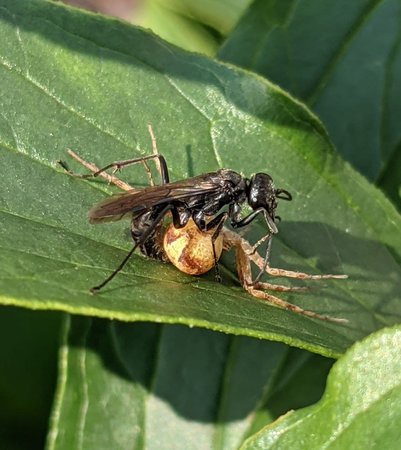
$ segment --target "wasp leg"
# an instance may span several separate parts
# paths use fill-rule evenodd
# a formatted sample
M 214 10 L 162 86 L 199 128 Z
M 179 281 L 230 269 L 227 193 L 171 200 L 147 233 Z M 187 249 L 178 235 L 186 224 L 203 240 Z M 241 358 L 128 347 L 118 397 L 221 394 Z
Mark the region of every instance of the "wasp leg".
M 231 223 L 234 228 L 240 228 L 245 226 L 249 224 L 257 218 L 258 214 L 262 214 L 264 216 L 265 220 L 270 232 L 269 234 L 277 234 L 278 230 L 276 225 L 273 219 L 263 207 L 260 207 L 252 212 L 247 216 L 239 220 L 235 216 L 231 218 Z
M 208 222 L 205 221 L 204 213 L 202 209 L 195 214 L 193 215 L 193 219 L 198 229 L 202 232 L 207 231 L 214 230 L 214 231 L 211 237 L 212 243 L 213 254 L 215 271 L 215 278 L 217 282 L 221 283 L 222 279 L 220 273 L 218 262 L 218 259 L 215 247 L 215 242 L 218 237 L 221 233 L 224 223 L 228 215 L 227 211 L 219 214 L 212 219 Z
M 215 278 L 217 282 L 221 283 L 222 279 L 220 273 L 216 251 L 215 246 L 215 242 L 222 230 L 225 221 L 227 217 L 227 213 L 222 213 L 207 224 L 207 229 L 211 229 L 215 228 L 214 232 L 212 236 L 212 245 L 214 262 L 215 272 Z M 213 226 L 209 225 L 213 222 Z
M 171 205 L 166 205 L 157 215 L 150 226 L 147 228 L 138 240 L 136 240 L 135 244 L 117 268 L 113 272 L 110 276 L 105 279 L 102 283 L 90 289 L 90 292 L 94 294 L 97 292 L 112 280 L 123 268 L 137 248 L 144 244 L 145 242 L 157 227 L 164 217 L 170 210 L 175 215 L 174 207 Z
M 207 229 L 212 229 L 216 227 L 214 232 L 212 236 L 212 244 L 214 261 L 215 273 L 215 277 L 216 281 L 221 283 L 222 279 L 220 273 L 217 256 L 215 248 L 215 242 L 218 237 L 221 233 L 224 225 L 224 223 L 227 217 L 227 211 L 217 216 L 212 221 L 207 224 Z

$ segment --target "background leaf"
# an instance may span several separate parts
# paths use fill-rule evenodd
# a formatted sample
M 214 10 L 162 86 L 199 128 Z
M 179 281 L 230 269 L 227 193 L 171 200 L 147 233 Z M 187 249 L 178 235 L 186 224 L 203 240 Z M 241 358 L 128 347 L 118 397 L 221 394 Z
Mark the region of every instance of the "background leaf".
M 401 5 L 397 0 L 376 1 L 360 0 L 351 3 L 343 0 L 328 3 L 317 0 L 286 0 L 278 3 L 272 0 L 255 0 L 217 54 L 220 58 L 262 74 L 296 96 L 303 99 L 321 118 L 340 153 L 360 171 L 373 180 L 385 172 L 401 142 L 399 122 L 401 107 L 401 33 L 400 29 Z M 398 172 L 398 186 L 401 186 L 401 174 Z
M 216 330 L 278 340 L 326 355 L 337 356 L 356 339 L 379 327 L 400 320 L 400 270 L 397 260 L 401 252 L 399 215 L 385 198 L 336 156 L 319 121 L 302 106 L 273 85 L 248 73 L 172 47 L 143 31 L 121 23 L 44 2 L 13 2 L 2 0 L 0 4 L 2 51 L 0 58 L 2 74 L 0 134 L 2 166 L 8 168 L 1 177 L 0 234 L 2 276 L 0 286 L 2 303 L 34 308 L 52 309 L 124 320 L 148 320 L 202 326 Z M 54 162 L 65 155 L 65 148 L 72 148 L 85 158 L 98 164 L 148 153 L 149 141 L 145 125 L 153 122 L 160 150 L 170 162 L 172 179 L 178 179 L 226 166 L 250 175 L 256 168 L 272 174 L 278 185 L 289 189 L 296 199 L 292 204 L 280 205 L 280 240 L 274 243 L 274 263 L 289 268 L 350 274 L 351 280 L 330 283 L 331 289 L 291 299 L 308 308 L 351 319 L 349 326 L 341 327 L 309 319 L 270 307 L 250 297 L 231 281 L 228 269 L 225 285 L 219 286 L 210 278 L 191 278 L 179 273 L 170 266 L 147 260 L 138 255 L 109 288 L 94 298 L 86 290 L 101 280 L 115 268 L 130 245 L 121 223 L 95 227 L 86 224 L 86 210 L 112 190 L 102 184 L 71 179 Z M 260 224 L 247 231 L 251 240 L 265 228 Z M 138 176 L 130 181 L 146 183 L 145 174 L 140 181 Z M 230 268 L 232 256 L 224 261 Z
M 2 76 L 0 134 L 2 164 L 10 171 L 0 189 L 0 233 L 1 301 L 22 306 L 58 309 L 125 319 L 175 321 L 235 332 L 279 339 L 326 354 L 338 355 L 353 339 L 387 323 L 399 320 L 396 302 L 399 295 L 399 218 L 377 194 L 363 181 L 355 193 L 355 174 L 338 163 L 328 169 L 322 162 L 331 150 L 320 124 L 288 99 L 270 86 L 236 70 L 230 71 L 179 51 L 115 21 L 99 20 L 43 2 L 43 6 L 3 2 L 0 14 Z M 85 443 L 85 448 L 121 445 L 182 447 L 235 448 L 246 438 L 287 411 L 312 404 L 320 398 L 331 360 L 280 344 L 171 325 L 127 324 L 74 317 L 61 351 L 59 388 L 49 438 L 50 445 L 59 448 Z M 289 205 L 281 205 L 280 241 L 275 240 L 274 263 L 306 270 L 347 270 L 340 263 L 356 268 L 350 281 L 310 295 L 288 298 L 309 308 L 328 313 L 331 301 L 336 315 L 345 303 L 362 314 L 340 338 L 305 321 L 289 323 L 281 313 L 266 323 L 266 308 L 240 308 L 249 297 L 241 295 L 235 279 L 232 254 L 224 256 L 224 284 L 235 297 L 227 304 L 225 287 L 215 298 L 223 307 L 219 310 L 210 300 L 217 287 L 210 276 L 210 290 L 166 266 L 138 258 L 127 271 L 126 286 L 132 285 L 132 270 L 138 270 L 139 277 L 123 300 L 113 304 L 114 292 L 100 304 L 92 298 L 84 304 L 82 293 L 116 264 L 130 244 L 124 223 L 92 229 L 85 223 L 86 208 L 112 190 L 100 183 L 77 190 L 71 179 L 61 185 L 52 168 L 55 160 L 65 155 L 62 145 L 69 146 L 100 164 L 122 157 L 149 153 L 146 121 L 151 121 L 176 178 L 228 164 L 241 168 L 246 175 L 263 166 L 283 187 L 300 177 L 296 199 Z M 320 10 L 319 2 L 295 2 L 287 21 L 288 41 L 306 53 L 296 55 L 296 79 L 308 82 L 308 75 L 326 64 L 323 48 L 345 50 L 350 41 L 353 60 L 360 62 L 366 76 L 358 79 L 354 95 L 347 99 L 376 142 L 377 125 L 369 122 L 385 104 L 381 139 L 392 152 L 376 180 L 398 207 L 401 194 L 398 157 L 386 140 L 398 134 L 397 38 L 385 68 L 371 67 L 387 55 L 392 33 L 382 28 L 372 40 L 370 21 L 389 1 L 375 3 L 359 1 L 328 15 L 340 2 Z M 0 327 L 2 333 L 0 390 L 4 426 L 0 433 L 0 447 L 21 448 L 29 427 L 28 447 L 41 440 L 52 382 L 55 329 L 41 314 L 21 310 L 11 314 L 3 306 Z M 180 46 L 192 45 L 199 51 L 213 53 L 234 22 L 232 13 L 241 1 L 199 2 L 151 0 L 159 6 L 155 32 L 172 30 Z M 265 56 L 276 58 L 269 70 L 279 69 L 275 81 L 293 92 L 291 64 L 280 64 L 287 48 L 277 38 Z M 247 23 L 248 29 L 237 42 L 239 55 L 245 43 L 264 44 L 255 26 L 262 13 L 242 21 L 233 36 Z M 332 187 L 338 185 L 343 174 L 346 208 L 329 194 L 311 198 L 327 186 L 327 174 L 334 174 Z M 165 297 L 146 297 L 146 287 L 164 277 L 174 284 Z M 292 1 L 258 3 L 269 8 L 269 19 L 277 21 Z M 332 115 L 348 86 L 344 83 L 344 91 L 325 99 L 329 117 L 342 123 L 343 114 Z M 337 84 L 347 81 L 347 67 L 340 58 L 331 64 Z M 342 34 L 350 17 L 356 35 L 362 30 L 366 45 L 353 46 L 353 34 Z M 166 80 L 181 89 L 193 106 L 188 108 L 171 91 Z M 147 183 L 134 169 L 124 175 L 135 184 Z M 346 150 L 370 160 L 365 148 L 356 145 Z M 256 224 L 245 235 L 255 239 L 264 229 Z M 361 226 L 346 227 L 353 214 L 363 219 Z M 317 223 L 312 222 L 311 206 L 323 212 Z M 189 295 L 184 301 L 171 300 L 170 292 Z M 377 87 L 384 86 L 383 102 L 377 102 Z M 77 279 L 83 291 L 70 296 Z M 312 57 L 312 65 L 298 63 L 298 59 Z M 314 162 L 317 175 L 302 166 Z M 308 135 L 312 132 L 321 137 L 319 145 Z M 350 134 L 356 144 L 365 136 Z M 374 91 L 360 88 L 368 80 Z M 193 288 L 204 290 L 191 300 Z M 288 148 L 292 148 L 303 158 L 294 158 Z M 258 59 L 251 45 L 245 51 Z M 28 87 L 43 91 L 35 97 Z M 347 248 L 334 257 L 340 244 Z M 106 256 L 101 261 L 93 246 Z M 221 158 L 219 162 L 209 156 L 210 151 Z M 386 430 L 386 423 L 376 421 L 376 425 Z M 395 24 L 389 16 L 383 26 Z M 359 66 L 350 73 L 359 78 Z M 233 131 L 227 134 L 224 125 L 228 123 Z M 264 154 L 266 143 L 274 149 Z M 347 189 L 358 198 L 353 203 Z M 90 274 L 81 273 L 85 263 Z M 183 282 L 188 289 L 177 292 Z M 383 70 L 388 78 L 381 85 Z M 7 151 L 19 156 L 8 159 Z M 230 314 L 246 320 L 231 320 Z M 265 126 L 272 135 L 267 140 Z
M 34 450 L 43 448 L 56 378 L 56 366 L 55 362 L 59 343 L 59 329 L 61 322 L 60 314 L 48 311 L 34 312 L 26 309 L 6 307 L 2 306 L 0 312 L 0 397 L 1 401 L 0 416 L 0 448 L 10 450 L 27 448 Z
M 153 324 L 130 324 L 85 318 L 71 317 L 66 324 L 60 362 L 60 377 L 47 448 L 54 450 L 77 448 L 105 448 L 109 447 L 163 449 L 237 449 L 245 438 L 286 411 L 286 407 L 300 407 L 318 399 L 323 391 L 325 377 L 331 364 L 330 360 L 277 343 L 221 334 L 199 329 L 191 330 L 181 326 L 161 326 Z
M 212 0 L 202 0 L 195 2 L 188 0 L 145 0 L 134 11 L 132 18 L 133 23 L 149 28 L 162 38 L 184 49 L 203 53 L 209 55 L 214 55 L 223 39 L 228 34 L 251 1 L 252 0 L 221 0 L 217 2 Z
M 401 370 L 399 355 L 401 348 L 401 327 L 397 327 L 381 330 L 352 347 L 334 366 L 329 376 L 326 391 L 322 399 L 314 406 L 295 412 L 291 412 L 247 441 L 240 449 L 271 449 L 276 448 L 307 449 L 320 449 L 328 445 L 334 449 L 353 448 L 386 449 L 397 449 L 401 436 L 399 425 L 401 418 Z
M 401 210 L 401 145 L 399 145 L 388 162 L 386 166 L 380 176 L 378 180 L 378 184 L 380 187 L 388 196 L 394 203 L 400 212 Z

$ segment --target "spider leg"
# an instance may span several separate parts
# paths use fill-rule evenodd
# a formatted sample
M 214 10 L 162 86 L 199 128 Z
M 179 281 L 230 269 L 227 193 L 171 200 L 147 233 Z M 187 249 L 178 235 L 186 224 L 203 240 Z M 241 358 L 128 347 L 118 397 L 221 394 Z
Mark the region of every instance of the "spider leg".
M 253 287 L 256 289 L 261 290 L 266 290 L 284 292 L 301 292 L 310 291 L 314 289 L 314 288 L 303 286 L 288 286 L 270 283 L 264 282 L 256 282 L 258 283 L 253 283 Z
M 148 124 L 148 131 L 150 136 L 152 147 L 152 153 L 155 157 L 155 163 L 157 171 L 161 179 L 163 180 L 163 173 L 162 168 L 160 162 L 160 155 L 157 148 L 156 140 L 151 124 Z M 144 160 L 143 163 L 146 172 L 148 177 L 149 185 L 151 186 L 155 186 L 155 183 L 149 166 L 146 160 Z
M 236 233 L 225 228 L 223 229 L 225 245 L 229 247 L 241 247 L 244 251 L 249 259 L 260 269 L 264 268 L 265 260 L 256 251 L 255 253 L 251 244 Z M 278 268 L 273 268 L 266 264 L 265 272 L 272 276 L 278 277 L 295 278 L 295 279 L 308 280 L 335 279 L 345 279 L 349 276 L 342 274 L 310 274 Z
M 100 170 L 95 164 L 87 162 L 74 152 L 68 148 L 67 152 L 71 157 L 82 165 L 89 170 L 92 174 L 97 173 L 111 184 L 113 184 L 118 187 L 122 190 L 127 191 L 131 191 L 134 189 L 128 184 L 113 175 L 111 175 L 106 172 L 100 172 Z M 80 178 L 88 178 L 84 175 L 77 174 L 71 171 L 65 163 L 61 161 L 57 161 L 64 169 L 69 175 Z
M 282 309 L 286 309 L 298 314 L 317 319 L 341 324 L 348 323 L 348 319 L 338 318 L 333 317 L 326 315 L 322 315 L 318 313 L 308 310 L 303 309 L 298 306 L 283 300 L 275 296 L 258 289 L 251 285 L 247 286 L 244 285 L 244 289 L 250 294 L 255 297 L 260 299 L 265 300 L 269 303 Z
M 292 291 L 304 291 L 308 288 L 298 287 L 290 287 L 259 282 L 254 284 L 252 280 L 251 261 L 253 260 L 248 252 L 248 247 L 252 249 L 251 245 L 237 234 L 229 230 L 223 229 L 223 234 L 226 247 L 234 247 L 236 254 L 236 266 L 239 279 L 245 291 L 254 297 L 264 300 L 273 305 L 282 309 L 288 310 L 298 314 L 317 319 L 337 323 L 347 323 L 349 320 L 324 315 L 305 309 L 281 299 L 264 291 L 269 290 L 285 292 Z M 263 258 L 258 255 L 261 261 L 262 268 L 264 263 Z
M 155 160 L 156 167 L 163 184 L 170 182 L 167 166 L 164 157 L 158 153 L 156 142 L 151 125 L 148 125 L 148 129 L 152 144 L 152 149 L 153 153 L 149 156 L 136 158 L 122 161 L 115 161 L 102 168 L 98 168 L 95 164 L 87 162 L 70 149 L 67 149 L 67 153 L 75 160 L 88 169 L 92 173 L 88 174 L 78 174 L 70 170 L 67 164 L 60 160 L 58 162 L 68 174 L 74 177 L 85 179 L 101 176 L 111 184 L 113 184 L 125 191 L 134 190 L 131 186 L 118 178 L 115 175 L 121 168 L 138 163 L 142 163 L 148 176 L 149 183 L 152 187 L 155 185 L 150 168 L 147 162 L 151 159 Z M 112 174 L 110 175 L 105 171 L 112 168 Z

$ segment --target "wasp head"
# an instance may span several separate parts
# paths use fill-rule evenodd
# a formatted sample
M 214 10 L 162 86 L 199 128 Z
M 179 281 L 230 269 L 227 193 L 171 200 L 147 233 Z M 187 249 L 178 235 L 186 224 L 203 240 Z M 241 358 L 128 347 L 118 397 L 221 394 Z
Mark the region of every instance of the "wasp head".
M 248 203 L 253 210 L 263 208 L 266 212 L 271 221 L 269 221 L 273 229 L 276 229 L 274 222 L 276 218 L 275 211 L 277 207 L 277 199 L 281 199 L 289 201 L 292 199 L 291 193 L 283 189 L 276 189 L 274 185 L 273 180 L 270 175 L 263 173 L 255 173 L 251 178 L 249 182 L 248 193 Z

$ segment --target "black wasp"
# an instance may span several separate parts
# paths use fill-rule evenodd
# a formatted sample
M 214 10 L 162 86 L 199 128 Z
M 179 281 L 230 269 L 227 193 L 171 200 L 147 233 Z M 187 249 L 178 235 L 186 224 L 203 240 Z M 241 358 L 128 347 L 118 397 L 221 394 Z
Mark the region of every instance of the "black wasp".
M 163 221 L 167 213 L 171 214 L 174 226 L 182 229 L 191 217 L 200 231 L 213 230 L 212 240 L 216 271 L 216 278 L 220 280 L 214 243 L 221 231 L 225 221 L 228 217 L 233 228 L 239 228 L 248 225 L 260 214 L 264 217 L 268 229 L 267 236 L 270 245 L 272 236 L 278 232 L 275 222 L 278 217 L 275 213 L 277 206 L 277 199 L 291 200 L 292 196 L 287 190 L 275 188 L 271 177 L 264 173 L 257 173 L 248 178 L 232 170 L 222 169 L 175 182 L 170 182 L 167 165 L 164 157 L 158 153 L 146 157 L 114 162 L 92 174 L 80 177 L 87 178 L 98 175 L 112 167 L 115 171 L 132 164 L 143 163 L 151 159 L 158 159 L 162 184 L 128 192 L 114 196 L 93 207 L 89 212 L 89 222 L 98 223 L 118 220 L 128 215 L 132 217 L 131 232 L 135 245 L 114 272 L 100 284 L 90 290 L 96 292 L 106 285 L 121 270 L 138 247 L 146 255 L 158 259 L 164 259 L 163 250 L 158 242 Z M 254 210 L 245 217 L 241 217 L 242 205 L 246 203 Z M 269 244 L 264 265 L 268 264 Z M 257 281 L 265 269 L 258 274 Z

